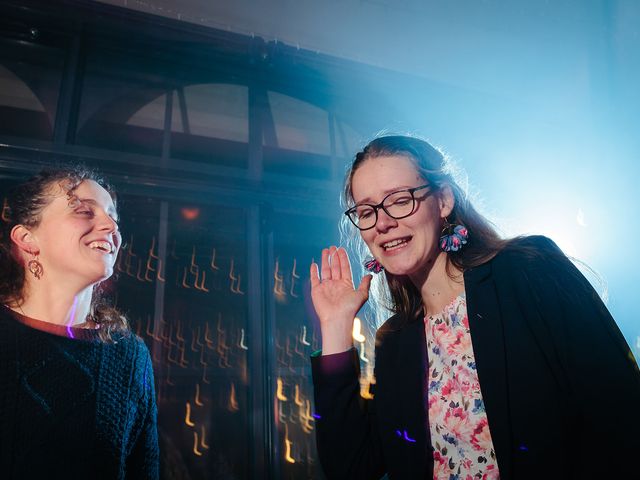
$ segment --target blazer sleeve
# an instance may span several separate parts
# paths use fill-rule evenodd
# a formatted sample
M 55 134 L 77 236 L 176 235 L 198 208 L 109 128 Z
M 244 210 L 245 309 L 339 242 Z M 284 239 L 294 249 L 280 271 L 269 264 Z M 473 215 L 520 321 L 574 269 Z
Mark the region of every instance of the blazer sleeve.
M 560 361 L 569 385 L 576 422 L 575 436 L 566 442 L 580 442 L 579 450 L 583 460 L 579 463 L 586 478 L 630 478 L 634 476 L 631 459 L 636 458 L 640 444 L 640 373 L 632 353 L 617 325 L 598 294 L 588 281 L 552 241 L 544 237 L 536 237 L 535 241 L 541 255 L 524 270 L 536 299 L 542 318 L 555 320 L 546 327 L 560 355 Z
M 360 394 L 359 375 L 360 371 L 357 350 L 353 348 L 345 352 L 323 356 L 314 354 L 311 359 L 316 413 L 318 417 L 316 423 L 316 436 L 318 452 L 321 464 L 328 479 L 360 479 L 364 480 L 377 479 L 383 476 L 385 471 L 381 446 L 375 419 L 375 400 L 364 400 Z

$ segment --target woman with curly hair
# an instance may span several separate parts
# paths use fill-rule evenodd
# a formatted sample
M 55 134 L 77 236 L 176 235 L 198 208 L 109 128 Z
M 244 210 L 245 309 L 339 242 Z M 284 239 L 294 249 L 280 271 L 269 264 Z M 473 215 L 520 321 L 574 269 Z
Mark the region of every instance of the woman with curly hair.
M 99 285 L 112 275 L 121 242 L 114 196 L 108 185 L 92 172 L 83 168 L 62 168 L 44 171 L 13 189 L 8 198 L 9 219 L 4 225 L 0 248 L 0 470 L 5 478 L 96 478 L 94 479 L 158 478 L 158 450 L 156 412 L 152 365 L 147 347 L 129 329 L 125 318 L 99 297 Z

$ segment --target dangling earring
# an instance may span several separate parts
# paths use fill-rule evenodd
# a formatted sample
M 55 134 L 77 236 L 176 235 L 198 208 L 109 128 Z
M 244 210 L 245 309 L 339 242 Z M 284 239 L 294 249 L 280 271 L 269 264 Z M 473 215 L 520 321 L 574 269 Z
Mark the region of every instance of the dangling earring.
M 368 271 L 374 273 L 379 273 L 384 270 L 384 268 L 380 262 L 373 257 L 367 257 L 364 262 L 364 268 Z
M 43 273 L 43 268 L 42 264 L 38 261 L 38 254 L 33 254 L 31 255 L 35 255 L 33 259 L 29 261 L 27 265 L 28 269 L 35 278 L 39 280 L 42 277 Z
M 445 216 L 445 223 L 442 230 L 442 234 L 440 238 L 440 249 L 445 252 L 455 252 L 461 249 L 463 245 L 467 243 L 468 235 L 467 229 L 462 225 L 454 225 L 448 222 L 447 218 Z

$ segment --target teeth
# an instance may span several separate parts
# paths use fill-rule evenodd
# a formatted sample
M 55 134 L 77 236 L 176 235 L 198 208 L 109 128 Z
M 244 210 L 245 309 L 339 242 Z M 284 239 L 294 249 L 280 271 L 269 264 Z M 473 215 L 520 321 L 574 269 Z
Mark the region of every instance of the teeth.
M 89 244 L 89 248 L 100 250 L 109 253 L 113 252 L 112 251 L 112 246 L 109 242 L 105 241 L 94 241 Z
M 386 249 L 392 248 L 408 241 L 407 239 L 398 239 L 384 244 L 381 246 Z

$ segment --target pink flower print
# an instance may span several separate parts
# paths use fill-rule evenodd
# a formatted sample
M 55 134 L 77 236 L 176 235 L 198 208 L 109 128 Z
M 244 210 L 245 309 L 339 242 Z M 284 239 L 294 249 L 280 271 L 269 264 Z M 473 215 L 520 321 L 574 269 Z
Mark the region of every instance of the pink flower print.
M 488 465 L 486 470 L 484 474 L 483 475 L 482 480 L 499 480 L 500 476 L 499 477 L 499 472 L 495 465 Z
M 471 438 L 471 442 L 475 449 L 479 451 L 487 449 L 491 444 L 491 437 L 487 419 L 483 418 L 476 426 L 474 430 Z
M 435 450 L 433 455 L 434 459 L 434 464 L 433 479 L 447 478 L 448 480 L 450 471 L 448 465 L 449 459 L 441 454 L 438 450 Z
M 468 315 L 464 315 L 464 316 L 461 321 L 462 324 L 464 328 L 468 331 L 469 329 L 469 324 Z
M 439 323 L 434 325 L 432 329 L 432 334 L 434 341 L 441 349 L 441 350 L 449 352 L 449 346 L 456 342 L 456 336 L 444 322 Z
M 457 369 L 454 377 L 457 381 L 459 389 L 465 397 L 473 393 L 481 391 L 480 390 L 479 382 L 477 377 L 473 375 L 471 371 L 470 371 L 461 364 Z
M 451 408 L 447 410 L 444 420 L 444 428 L 454 436 L 457 438 L 467 438 L 472 434 L 472 430 L 467 413 L 460 407 L 456 408 Z
M 442 388 L 441 393 L 444 398 L 449 399 L 452 393 L 458 390 L 457 381 L 456 383 L 453 379 L 449 379 Z
M 444 405 L 440 398 L 436 395 L 434 395 L 429 398 L 428 411 L 429 417 L 429 421 L 434 423 L 438 422 L 442 418 Z
M 449 344 L 447 352 L 451 355 L 456 355 L 461 356 L 471 351 L 471 339 L 470 335 L 458 330 L 455 336 L 455 341 Z

